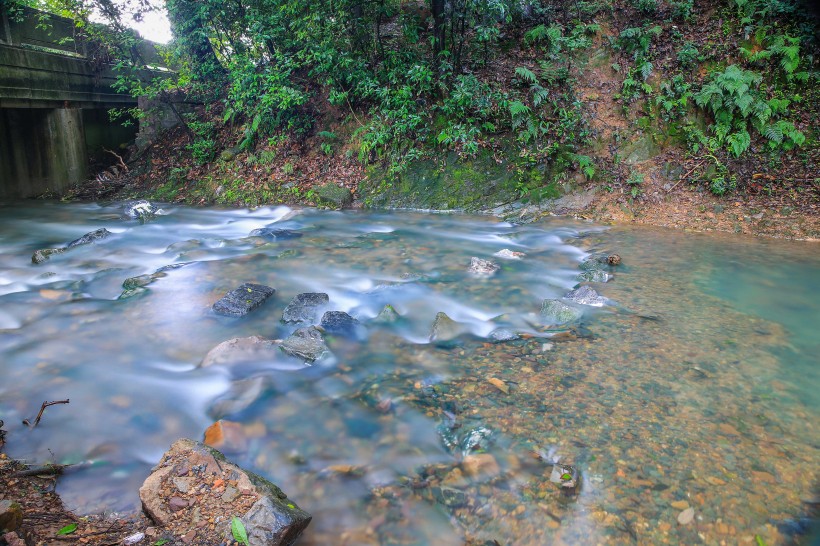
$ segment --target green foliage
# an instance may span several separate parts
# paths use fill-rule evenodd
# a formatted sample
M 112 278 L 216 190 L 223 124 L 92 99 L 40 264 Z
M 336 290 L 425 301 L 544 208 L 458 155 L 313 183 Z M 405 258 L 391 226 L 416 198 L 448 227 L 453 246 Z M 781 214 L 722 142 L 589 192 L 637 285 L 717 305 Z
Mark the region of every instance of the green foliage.
M 245 546 L 249 546 L 248 536 L 244 525 L 242 521 L 238 518 L 234 516 L 231 521 L 231 532 L 234 539 L 241 544 Z
M 655 102 L 659 107 L 662 116 L 667 122 L 685 115 L 689 105 L 689 101 L 692 95 L 691 90 L 691 84 L 687 83 L 683 75 L 679 74 L 674 76 L 671 80 L 665 81 L 660 84 L 659 94 L 655 98 Z
M 642 173 L 635 171 L 631 171 L 629 176 L 625 182 L 630 190 L 630 194 L 634 199 L 642 194 L 641 186 L 644 182 L 644 176 Z
M 694 0 L 670 0 L 669 3 L 672 10 L 672 14 L 673 18 L 687 22 L 691 19 L 694 6 Z
M 622 30 L 615 42 L 615 47 L 623 51 L 627 54 L 632 54 L 634 58 L 648 55 L 653 38 L 659 36 L 662 32 L 662 27 L 655 25 L 647 25 L 643 27 L 633 27 Z
M 699 57 L 699 53 L 698 49 L 692 41 L 685 41 L 681 47 L 677 54 L 677 59 L 682 68 L 690 68 L 695 65 Z
M 654 15 L 658 11 L 658 7 L 657 0 L 632 0 L 633 6 L 640 12 L 645 15 Z
M 714 118 L 714 124 L 710 127 L 718 143 L 726 145 L 727 149 L 737 158 L 747 150 L 751 143 L 750 128 L 767 138 L 771 149 L 781 149 L 788 150 L 804 143 L 805 137 L 791 122 L 775 119 L 785 113 L 790 103 L 788 99 L 775 98 L 767 99 L 760 87 L 763 77 L 758 73 L 743 69 L 735 65 L 730 65 L 724 71 L 714 73 L 711 78 L 694 97 L 696 104 L 710 112 Z
M 68 535 L 74 533 L 78 527 L 78 523 L 72 523 L 63 527 L 57 531 L 56 535 L 60 536 L 63 535 Z

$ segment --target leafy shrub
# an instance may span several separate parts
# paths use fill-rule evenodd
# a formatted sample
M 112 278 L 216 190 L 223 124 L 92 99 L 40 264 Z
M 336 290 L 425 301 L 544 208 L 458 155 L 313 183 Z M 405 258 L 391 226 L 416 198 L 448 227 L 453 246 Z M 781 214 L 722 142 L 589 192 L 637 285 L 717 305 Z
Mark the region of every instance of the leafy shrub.
M 730 65 L 722 72 L 716 72 L 694 97 L 697 105 L 707 110 L 713 115 L 715 123 L 711 127 L 718 143 L 725 145 L 734 156 L 738 157 L 747 150 L 751 143 L 750 126 L 767 138 L 772 149 L 780 148 L 787 150 L 804 143 L 805 137 L 790 121 L 774 119 L 785 113 L 790 103 L 789 99 L 773 98 L 767 100 L 759 88 L 762 78 L 761 74 L 743 69 L 735 65 Z

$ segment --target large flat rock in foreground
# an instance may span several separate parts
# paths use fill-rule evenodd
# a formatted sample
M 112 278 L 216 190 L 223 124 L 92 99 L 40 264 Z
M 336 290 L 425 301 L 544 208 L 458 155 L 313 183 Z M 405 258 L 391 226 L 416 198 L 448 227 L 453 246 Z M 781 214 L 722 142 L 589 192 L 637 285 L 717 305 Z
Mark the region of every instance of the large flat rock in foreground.
M 189 439 L 180 439 L 172 445 L 139 490 L 144 511 L 156 524 L 180 537 L 187 543 L 208 544 L 219 544 L 232 541 L 231 526 L 232 517 L 238 517 L 246 529 L 250 545 L 289 546 L 295 542 L 312 519 L 311 515 L 302 510 L 271 482 L 228 461 L 219 451 Z

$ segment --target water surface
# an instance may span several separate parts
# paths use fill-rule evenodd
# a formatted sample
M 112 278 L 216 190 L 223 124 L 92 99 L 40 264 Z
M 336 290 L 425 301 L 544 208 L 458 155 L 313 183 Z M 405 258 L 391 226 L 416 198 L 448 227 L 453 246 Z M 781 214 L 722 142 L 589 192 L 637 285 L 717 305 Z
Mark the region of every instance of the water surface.
M 521 227 L 492 218 L 449 214 L 297 211 L 282 207 L 250 211 L 170 207 L 146 224 L 123 217 L 121 205 L 35 203 L 0 205 L 0 418 L 6 421 L 9 454 L 35 462 L 84 463 L 57 486 L 69 508 L 84 512 L 136 509 L 138 485 L 177 437 L 200 438 L 216 418 L 238 423 L 245 439 L 228 456 L 276 482 L 315 519 L 299 544 L 545 544 L 753 542 L 757 534 L 769 544 L 787 543 L 802 526 L 817 487 L 819 388 L 820 254 L 814 244 L 683 233 L 641 228 L 609 228 L 563 218 Z M 284 307 L 298 292 L 327 292 L 330 310 L 346 311 L 363 322 L 366 334 L 359 341 L 328 337 L 333 356 L 312 366 L 287 358 L 234 367 L 199 367 L 208 351 L 226 339 L 255 335 L 282 340 L 297 327 L 280 322 Z M 580 324 L 550 332 L 538 325 L 542 300 L 561 297 L 578 284 L 579 266 L 591 253 L 615 251 L 624 259 L 609 282 L 590 284 L 611 301 L 607 307 L 586 309 Z M 276 296 L 245 318 L 215 316 L 210 305 L 244 281 L 275 287 Z M 60 246 L 102 226 L 114 235 L 32 265 L 31 256 L 36 249 Z M 466 333 L 452 344 L 429 343 L 431 325 L 439 311 L 461 324 Z M 574 495 L 563 495 L 549 478 L 555 460 L 578 467 L 582 485 Z M 141 291 L 123 298 L 123 281 L 171 266 Z M 466 272 L 472 256 L 497 261 L 502 270 L 487 278 Z M 72 402 L 47 409 L 41 425 L 30 431 L 20 422 L 35 415 L 42 401 L 67 398 Z M 248 235 L 262 226 L 294 230 L 302 237 L 272 241 Z M 398 323 L 379 326 L 372 319 L 389 303 L 402 315 Z M 491 334 L 501 328 L 519 334 L 519 340 L 494 342 Z M 520 261 L 492 257 L 502 248 L 526 254 Z M 687 506 L 695 509 L 695 521 L 681 526 L 676 519 Z M 470 473 L 478 453 L 490 465 L 485 472 Z

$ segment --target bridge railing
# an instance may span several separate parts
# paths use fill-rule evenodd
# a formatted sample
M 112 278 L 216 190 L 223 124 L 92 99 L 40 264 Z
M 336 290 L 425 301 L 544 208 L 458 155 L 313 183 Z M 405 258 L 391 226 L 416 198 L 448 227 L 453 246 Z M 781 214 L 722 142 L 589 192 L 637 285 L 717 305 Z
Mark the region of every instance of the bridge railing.
M 28 7 L 20 6 L 11 13 L 3 12 L 0 16 L 0 44 L 8 45 L 77 57 L 89 58 L 89 52 L 94 49 L 72 19 L 48 13 Z M 140 59 L 147 65 L 151 67 L 167 68 L 167 64 L 159 53 L 156 44 L 147 40 L 139 39 L 134 47 Z M 99 30 L 103 32 L 107 31 L 106 27 L 100 26 Z

